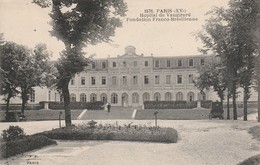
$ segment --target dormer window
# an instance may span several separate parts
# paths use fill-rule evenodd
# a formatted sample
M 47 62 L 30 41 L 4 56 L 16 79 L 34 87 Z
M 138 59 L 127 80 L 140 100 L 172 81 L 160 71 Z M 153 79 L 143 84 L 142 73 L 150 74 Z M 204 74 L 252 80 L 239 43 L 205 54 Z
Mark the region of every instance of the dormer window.
M 159 60 L 155 60 L 155 67 L 159 67 L 160 65 Z
M 194 60 L 193 59 L 189 59 L 188 62 L 189 66 L 193 66 L 194 64 Z
M 106 67 L 106 62 L 102 62 L 102 69 L 105 69 Z

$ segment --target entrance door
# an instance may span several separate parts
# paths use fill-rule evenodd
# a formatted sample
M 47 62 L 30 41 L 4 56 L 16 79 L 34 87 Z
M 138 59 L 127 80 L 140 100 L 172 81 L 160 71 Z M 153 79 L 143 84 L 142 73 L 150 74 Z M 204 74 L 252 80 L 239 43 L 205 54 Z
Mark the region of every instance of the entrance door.
M 122 96 L 122 100 L 121 98 L 122 102 L 122 106 L 124 107 L 128 107 L 128 94 L 127 93 L 123 93 Z

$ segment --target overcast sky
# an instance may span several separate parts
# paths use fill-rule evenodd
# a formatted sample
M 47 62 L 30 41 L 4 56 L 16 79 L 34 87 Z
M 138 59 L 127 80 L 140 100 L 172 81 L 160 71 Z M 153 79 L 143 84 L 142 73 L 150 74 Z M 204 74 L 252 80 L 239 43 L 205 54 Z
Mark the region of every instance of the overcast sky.
M 127 16 L 124 18 L 123 27 L 117 29 L 115 36 L 111 38 L 114 41 L 110 43 L 103 43 L 93 46 L 89 46 L 83 50 L 89 55 L 96 54 L 96 58 L 105 58 L 109 55 L 112 57 L 124 54 L 124 48 L 129 45 L 135 46 L 137 54 L 143 54 L 148 57 L 151 53 L 155 56 L 172 56 L 195 55 L 200 55 L 196 48 L 201 47 L 201 43 L 195 39 L 192 34 L 201 29 L 204 23 L 206 18 L 204 14 L 215 6 L 222 6 L 227 7 L 228 0 L 146 0 L 125 0 L 128 5 L 128 9 Z M 27 46 L 33 48 L 35 44 L 41 42 L 47 44 L 49 50 L 53 51 L 53 55 L 52 59 L 58 59 L 60 50 L 64 49 L 63 43 L 59 41 L 54 37 L 50 36 L 48 31 L 51 30 L 51 26 L 47 23 L 51 20 L 48 15 L 50 8 L 46 9 L 42 9 L 36 5 L 31 3 L 32 0 L 0 0 L 0 33 L 4 33 L 4 38 L 9 41 L 13 41 Z M 173 11 L 176 9 L 182 9 L 186 10 L 186 13 L 191 13 L 191 17 L 198 18 L 198 21 L 189 22 L 187 21 L 174 22 L 170 21 L 132 21 L 126 21 L 130 18 L 140 18 L 140 14 L 144 12 L 145 9 L 152 9 L 156 13 L 158 9 L 169 9 Z

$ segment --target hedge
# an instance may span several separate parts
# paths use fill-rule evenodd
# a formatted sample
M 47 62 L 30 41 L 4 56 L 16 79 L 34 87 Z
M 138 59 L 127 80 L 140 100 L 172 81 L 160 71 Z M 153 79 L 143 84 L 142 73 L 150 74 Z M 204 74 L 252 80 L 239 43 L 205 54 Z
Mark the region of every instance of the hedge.
M 54 144 L 57 144 L 56 141 L 52 140 L 45 136 L 35 135 L 31 135 L 33 136 L 26 136 L 25 138 L 17 140 L 15 140 L 4 142 L 1 143 L 1 148 L 2 158 L 5 158 L 19 154 L 36 149 L 42 148 L 42 147 Z
M 144 104 L 144 109 L 189 109 L 196 108 L 197 106 L 197 101 L 188 102 L 186 101 L 145 101 Z
M 104 109 L 103 104 L 104 106 L 104 103 L 100 101 L 95 101 L 97 102 L 70 102 L 70 108 L 73 109 L 81 109 L 96 110 L 100 110 Z M 49 105 L 49 109 L 56 110 L 64 109 L 64 102 L 58 102 L 48 101 Z M 44 106 L 45 101 L 41 102 L 40 101 L 40 105 Z
M 26 104 L 25 109 L 26 110 L 38 110 L 43 109 L 43 105 L 37 104 Z M 21 104 L 10 104 L 9 106 L 9 110 L 21 110 Z M 0 110 L 6 110 L 6 104 L 0 104 Z
M 211 105 L 212 101 L 210 100 L 205 100 L 201 101 L 201 107 L 203 108 L 207 108 L 207 109 L 211 108 Z

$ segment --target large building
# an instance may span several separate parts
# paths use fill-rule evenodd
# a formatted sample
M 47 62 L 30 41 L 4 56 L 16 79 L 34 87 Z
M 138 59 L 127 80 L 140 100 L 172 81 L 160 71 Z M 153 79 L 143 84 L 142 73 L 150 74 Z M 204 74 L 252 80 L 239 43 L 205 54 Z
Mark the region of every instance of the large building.
M 86 71 L 76 75 L 71 81 L 69 86 L 71 95 L 71 101 L 98 101 L 109 102 L 115 106 L 134 106 L 132 107 L 142 106 L 144 101 L 157 101 L 159 100 L 164 101 L 183 100 L 192 101 L 200 99 L 209 99 L 211 93 L 207 92 L 205 95 L 201 95 L 198 89 L 193 85 L 193 80 L 198 74 L 198 68 L 205 64 L 208 60 L 209 62 L 214 57 L 205 55 L 195 56 L 165 57 L 161 57 L 138 55 L 136 53 L 136 48 L 132 46 L 125 47 L 125 54 L 115 57 L 110 57 L 102 59 L 95 59 L 91 65 L 87 67 Z M 50 99 L 50 100 L 59 101 L 58 93 L 52 93 Z
M 211 91 L 206 91 L 203 96 L 195 86 L 194 87 L 193 80 L 198 74 L 198 68 L 204 65 L 208 62 L 214 60 L 214 56 L 208 55 L 184 56 L 177 56 L 157 57 L 152 55 L 146 56 L 136 54 L 136 48 L 132 46 L 126 46 L 124 55 L 119 55 L 116 57 L 109 57 L 101 59 L 94 59 L 92 64 L 87 67 L 85 71 L 78 74 L 71 80 L 69 87 L 72 101 L 92 102 L 97 101 L 110 102 L 114 106 L 130 106 L 135 107 L 142 106 L 144 101 L 169 101 L 182 100 L 186 101 L 207 100 L 214 100 L 218 99 L 217 95 Z M 29 102 L 32 103 L 37 103 L 41 101 L 62 101 L 63 99 L 57 91 L 44 88 L 37 87 Z M 19 98 L 10 100 L 13 103 L 22 102 Z M 255 91 L 251 97 L 251 100 L 256 100 L 256 93 Z M 240 96 L 237 101 L 242 100 Z

